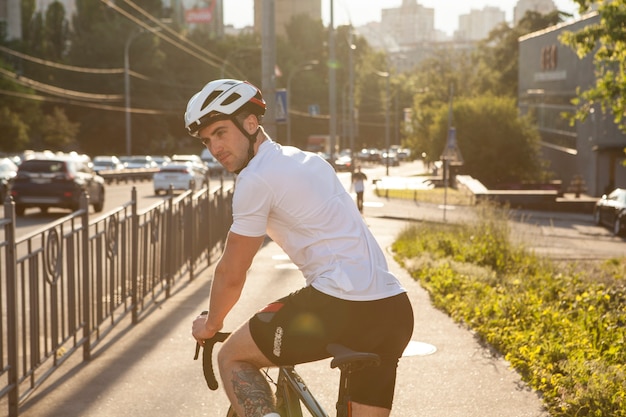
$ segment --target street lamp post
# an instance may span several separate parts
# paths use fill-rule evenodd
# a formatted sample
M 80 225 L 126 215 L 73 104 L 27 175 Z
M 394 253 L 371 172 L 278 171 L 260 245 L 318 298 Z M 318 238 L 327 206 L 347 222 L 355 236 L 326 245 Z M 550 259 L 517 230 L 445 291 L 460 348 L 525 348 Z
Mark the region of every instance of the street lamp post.
M 389 161 L 390 157 L 389 153 L 390 147 L 390 72 L 385 72 L 377 71 L 376 74 L 382 77 L 386 78 L 386 87 L 385 110 L 385 135 L 386 157 L 385 163 L 386 167 L 386 176 L 389 176 Z
M 290 117 L 291 101 L 290 99 L 291 95 L 291 83 L 294 76 L 299 72 L 311 70 L 315 65 L 319 64 L 319 60 L 310 60 L 298 66 L 292 70 L 289 74 L 287 82 L 286 108 L 287 130 L 287 145 L 291 146 L 291 115 Z
M 133 32 L 128 38 L 125 43 L 124 50 L 124 78 L 125 100 L 125 122 L 126 154 L 131 156 L 132 148 L 131 112 L 130 83 L 130 74 L 129 51 L 131 45 L 134 40 L 138 38 L 142 34 L 147 32 L 143 30 L 137 32 Z M 161 30 L 161 28 L 153 28 L 148 32 L 153 33 Z
M 348 105 L 349 120 L 348 121 L 348 133 L 350 145 L 350 155 L 353 162 L 356 160 L 355 145 L 354 112 L 354 66 L 353 53 L 357 46 L 353 44 L 352 37 L 353 33 L 352 26 L 350 26 L 349 31 L 349 82 Z M 354 169 L 354 163 L 351 164 L 351 169 Z

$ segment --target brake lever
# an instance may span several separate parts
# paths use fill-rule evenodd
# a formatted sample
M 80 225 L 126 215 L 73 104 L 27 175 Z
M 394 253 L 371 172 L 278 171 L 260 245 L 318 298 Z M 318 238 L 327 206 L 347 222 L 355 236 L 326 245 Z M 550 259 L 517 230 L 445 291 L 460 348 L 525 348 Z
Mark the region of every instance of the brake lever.
M 231 333 L 226 333 L 218 332 L 211 338 L 204 341 L 204 346 L 200 345 L 197 341 L 194 356 L 194 360 L 199 359 L 200 349 L 203 346 L 203 369 L 204 377 L 208 387 L 212 390 L 217 390 L 218 386 L 218 383 L 213 370 L 212 357 L 213 349 L 216 343 L 225 341 Z M 204 310 L 200 315 L 208 314 Z

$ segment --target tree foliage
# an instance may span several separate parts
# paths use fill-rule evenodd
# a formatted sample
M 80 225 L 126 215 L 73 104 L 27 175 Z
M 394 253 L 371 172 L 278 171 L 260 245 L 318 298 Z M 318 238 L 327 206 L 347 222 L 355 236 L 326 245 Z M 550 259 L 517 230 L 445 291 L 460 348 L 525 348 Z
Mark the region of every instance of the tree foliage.
M 539 181 L 545 179 L 540 154 L 539 137 L 530 120 L 519 116 L 515 100 L 511 98 L 484 95 L 472 98 L 460 98 L 453 103 L 453 125 L 456 129 L 457 144 L 464 161 L 462 171 L 478 179 L 490 188 L 512 183 Z M 425 149 L 428 153 L 440 156 L 447 144 L 449 120 L 449 107 L 444 105 L 435 114 L 431 125 L 428 130 L 429 140 Z
M 78 123 L 70 122 L 62 108 L 54 107 L 52 112 L 43 117 L 43 124 L 40 129 L 42 134 L 42 141 L 46 148 L 63 150 L 67 148 L 67 146 L 72 144 L 78 130 Z
M 596 80 L 594 85 L 583 91 L 579 89 L 578 96 L 573 102 L 577 106 L 576 119 L 583 120 L 589 115 L 589 109 L 596 103 L 600 104 L 603 112 L 611 112 L 615 121 L 622 131 L 626 132 L 626 25 L 626 0 L 574 0 L 578 3 L 581 12 L 587 11 L 593 6 L 597 6 L 601 18 L 598 23 L 588 25 L 576 32 L 564 32 L 561 37 L 561 41 L 574 49 L 580 58 L 593 54 L 593 58 L 596 69 Z
M 28 130 L 28 126 L 21 120 L 19 113 L 11 111 L 10 107 L 4 106 L 0 106 L 0 151 L 7 152 L 18 152 L 24 150 L 29 143 Z

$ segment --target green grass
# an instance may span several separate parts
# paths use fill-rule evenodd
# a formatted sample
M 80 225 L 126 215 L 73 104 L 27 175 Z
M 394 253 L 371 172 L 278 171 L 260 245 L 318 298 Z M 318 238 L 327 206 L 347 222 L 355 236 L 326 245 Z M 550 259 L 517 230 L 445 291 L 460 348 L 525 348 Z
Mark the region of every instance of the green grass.
M 445 204 L 444 203 L 451 205 L 474 205 L 474 198 L 473 196 L 452 188 L 435 188 L 430 190 L 388 189 L 375 189 L 375 194 L 380 197 L 395 198 L 418 201 L 436 204 Z
M 599 262 L 558 264 L 530 253 L 523 246 L 510 243 L 507 211 L 489 207 L 480 209 L 480 220 L 470 224 L 418 224 L 408 227 L 393 244 L 397 259 L 430 294 L 434 304 L 455 319 L 473 329 L 482 340 L 500 352 L 532 387 L 542 393 L 544 401 L 552 416 L 565 417 L 599 416 L 626 417 L 626 258 Z

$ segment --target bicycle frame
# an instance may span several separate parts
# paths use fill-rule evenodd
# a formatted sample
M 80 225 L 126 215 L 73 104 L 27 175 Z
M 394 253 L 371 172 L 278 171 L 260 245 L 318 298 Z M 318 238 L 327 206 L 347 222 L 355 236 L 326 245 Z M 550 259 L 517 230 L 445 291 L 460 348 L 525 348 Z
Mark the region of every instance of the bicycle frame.
M 278 370 L 278 376 L 275 384 L 276 390 L 277 407 L 281 417 L 302 417 L 302 403 L 313 417 L 330 417 L 314 397 L 304 381 L 295 370 L 294 366 L 280 366 Z M 378 355 L 371 353 L 356 352 L 342 345 L 330 344 L 326 348 L 333 358 L 331 362 L 331 368 L 339 368 L 341 372 L 338 399 L 336 405 L 336 417 L 349 417 L 350 400 L 348 393 L 349 376 L 353 370 L 366 366 L 377 365 L 381 362 Z M 211 339 L 205 340 L 203 352 L 203 371 L 208 387 L 213 391 L 219 387 L 213 371 L 212 360 L 212 351 L 216 342 L 222 342 L 228 337 L 229 333 L 218 333 Z M 226 417 L 237 417 L 231 406 Z M 197 344 L 194 359 L 198 359 L 201 345 Z
M 328 415 L 313 395 L 302 379 L 292 366 L 279 367 L 278 381 L 276 387 L 276 394 L 280 412 L 284 410 L 284 415 L 291 417 L 302 417 L 302 412 L 301 404 L 303 404 L 313 417 L 328 417 Z

